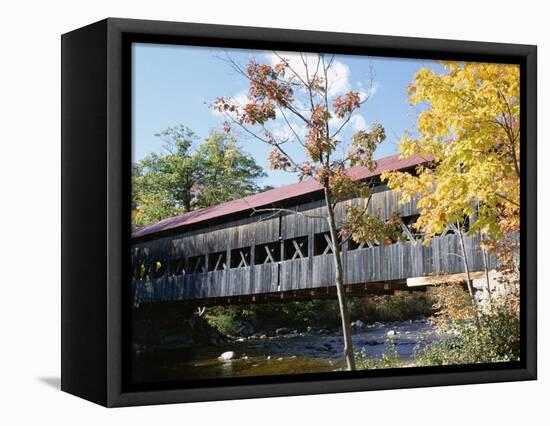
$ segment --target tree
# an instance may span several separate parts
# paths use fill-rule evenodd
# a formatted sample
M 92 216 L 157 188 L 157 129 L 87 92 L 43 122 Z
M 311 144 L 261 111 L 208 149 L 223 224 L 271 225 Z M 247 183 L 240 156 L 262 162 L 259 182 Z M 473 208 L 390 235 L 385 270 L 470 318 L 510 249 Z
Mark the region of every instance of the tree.
M 256 182 L 267 175 L 250 155 L 242 151 L 236 142 L 235 138 L 222 132 L 212 132 L 198 148 L 194 157 L 199 167 L 197 180 L 201 187 L 194 206 L 200 208 L 236 199 L 259 192 L 263 189 Z
M 341 244 L 355 232 L 348 220 L 338 224 L 334 209 L 338 203 L 353 197 L 370 197 L 369 182 L 354 181 L 346 171 L 351 166 L 358 165 L 374 169 L 377 163 L 373 160 L 374 149 L 386 138 L 382 125 L 374 124 L 370 130 L 358 129 L 348 141 L 344 143 L 344 135 L 347 125 L 354 120 L 355 113 L 368 98 L 371 92 L 349 91 L 340 94 L 335 91 L 330 78 L 334 75 L 335 57 L 323 54 L 287 54 L 283 55 L 273 51 L 274 64 L 259 63 L 253 58 L 244 67 L 229 58 L 230 66 L 248 80 L 248 91 L 244 103 L 233 97 L 218 97 L 211 107 L 226 116 L 224 128 L 228 133 L 238 128 L 256 142 L 268 145 L 271 149 L 268 159 L 271 169 L 295 173 L 299 179 L 315 179 L 322 185 L 327 213 L 326 217 L 334 256 L 336 286 L 344 340 L 344 351 L 348 369 L 355 370 L 355 363 L 348 309 L 344 288 Z M 368 214 L 365 209 L 356 217 L 370 224 L 373 232 L 366 236 L 376 238 L 387 226 L 383 221 Z
M 163 154 L 152 153 L 133 165 L 132 182 L 133 203 L 132 210 L 132 226 L 139 226 L 158 221 L 191 210 L 192 188 L 195 183 L 199 167 L 192 153 L 193 142 L 197 140 L 197 136 L 187 127 L 181 125 L 168 128 L 156 135 L 163 141 Z
M 165 130 L 157 135 L 164 143 L 162 154 L 152 153 L 134 165 L 132 178 L 133 206 L 132 214 L 133 226 L 139 226 L 151 223 L 196 209 L 228 201 L 258 192 L 260 189 L 256 181 L 265 176 L 260 166 L 238 146 L 234 138 L 222 132 L 212 132 L 195 150 L 194 145 L 198 138 L 192 131 L 184 126 L 178 126 Z
M 469 234 L 480 232 L 485 238 L 482 249 L 493 247 L 496 251 L 496 242 L 519 230 L 519 207 L 520 169 L 519 146 L 520 135 L 519 114 L 519 67 L 514 65 L 444 62 L 444 71 L 440 73 L 424 68 L 417 73 L 414 80 L 408 87 L 409 99 L 412 105 L 420 105 L 426 108 L 417 116 L 417 135 L 405 134 L 400 142 L 399 150 L 404 158 L 418 155 L 433 160 L 429 165 L 418 166 L 416 174 L 400 172 L 389 172 L 382 175 L 391 189 L 399 190 L 403 202 L 416 198 L 420 216 L 415 226 L 425 232 L 425 243 L 448 226 L 454 226 L 463 247 L 463 234 L 467 217 Z M 469 291 L 473 298 L 470 282 L 468 278 Z M 463 252 L 466 273 L 468 266 Z

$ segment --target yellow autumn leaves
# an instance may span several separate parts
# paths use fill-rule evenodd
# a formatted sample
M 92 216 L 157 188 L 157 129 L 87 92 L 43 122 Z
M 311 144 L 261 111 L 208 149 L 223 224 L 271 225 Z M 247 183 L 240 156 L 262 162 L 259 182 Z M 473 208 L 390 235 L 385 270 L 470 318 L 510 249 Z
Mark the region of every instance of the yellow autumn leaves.
M 415 196 L 421 214 L 416 226 L 426 234 L 426 243 L 448 225 L 469 216 L 475 217 L 470 229 L 496 236 L 519 229 L 519 196 L 520 164 L 519 149 L 520 139 L 519 66 L 503 64 L 467 63 L 443 62 L 444 71 L 439 73 L 425 68 L 417 73 L 414 80 L 408 87 L 409 102 L 424 109 L 418 114 L 416 132 L 405 134 L 400 141 L 399 151 L 404 158 L 418 155 L 433 161 L 430 165 L 420 166 L 415 175 L 401 172 L 384 173 L 382 178 L 387 180 L 389 187 L 400 191 L 403 203 Z

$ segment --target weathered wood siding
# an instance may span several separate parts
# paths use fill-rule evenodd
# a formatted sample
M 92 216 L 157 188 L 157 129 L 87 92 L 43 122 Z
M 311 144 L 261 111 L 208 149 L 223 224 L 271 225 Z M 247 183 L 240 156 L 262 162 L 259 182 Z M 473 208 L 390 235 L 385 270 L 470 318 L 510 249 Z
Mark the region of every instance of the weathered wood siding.
M 137 304 L 156 301 L 191 300 L 282 292 L 331 286 L 336 282 L 333 254 L 314 255 L 315 235 L 328 232 L 324 202 L 316 201 L 294 207 L 295 213 L 264 214 L 201 229 L 195 230 L 132 245 L 132 262 L 134 277 L 132 284 L 133 301 Z M 400 280 L 412 277 L 447 274 L 464 272 L 458 237 L 452 234 L 432 239 L 428 247 L 417 241 L 401 242 L 387 246 L 382 245 L 351 250 L 345 244 L 342 251 L 345 284 L 376 283 Z M 369 211 L 386 219 L 396 212 L 403 217 L 417 214 L 415 200 L 403 205 L 398 205 L 398 195 L 382 186 L 375 191 L 369 204 Z M 478 237 L 465 237 L 467 256 L 471 271 L 483 270 L 483 261 Z M 255 248 L 261 244 L 269 244 L 280 249 L 274 262 L 255 264 Z M 182 263 L 195 256 L 204 256 L 204 268 L 197 272 L 187 271 L 183 268 L 176 273 L 172 270 L 171 262 Z M 300 238 L 308 240 L 306 253 L 293 259 L 285 251 L 285 243 Z M 366 205 L 366 199 L 354 199 L 336 206 L 337 220 L 341 223 L 345 216 L 345 204 Z M 236 266 L 230 257 L 238 249 L 248 250 L 249 256 L 246 265 Z M 208 256 L 225 252 L 225 267 L 213 271 Z M 491 266 L 495 265 L 495 260 L 490 258 Z

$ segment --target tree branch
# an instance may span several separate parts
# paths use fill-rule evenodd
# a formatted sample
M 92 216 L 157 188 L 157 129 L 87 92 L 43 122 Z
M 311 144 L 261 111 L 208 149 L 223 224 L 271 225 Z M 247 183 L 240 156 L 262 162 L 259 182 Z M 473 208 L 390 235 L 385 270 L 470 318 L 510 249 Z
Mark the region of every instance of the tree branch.
M 289 209 L 281 208 L 264 208 L 260 209 L 252 208 L 252 212 L 251 216 L 257 213 L 268 212 L 275 212 L 274 216 L 278 213 L 284 213 L 297 214 L 306 217 L 310 219 L 326 219 L 326 216 L 314 215 L 309 214 L 302 212 Z

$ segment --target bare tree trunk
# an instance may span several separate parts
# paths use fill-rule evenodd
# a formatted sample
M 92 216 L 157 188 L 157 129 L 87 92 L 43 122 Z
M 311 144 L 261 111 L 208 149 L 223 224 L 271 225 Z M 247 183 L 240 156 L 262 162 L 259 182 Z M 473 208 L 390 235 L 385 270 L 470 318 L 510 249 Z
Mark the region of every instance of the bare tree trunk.
M 462 254 L 463 263 L 466 275 L 466 279 L 467 287 L 472 305 L 475 307 L 476 313 L 476 325 L 478 329 L 480 328 L 479 315 L 477 304 L 474 293 L 470 272 L 465 245 L 464 238 L 461 225 L 457 221 L 456 227 L 456 231 L 458 235 Z
M 461 226 L 458 222 L 455 226 L 456 226 L 456 231 L 459 238 L 460 245 L 462 253 L 463 264 L 466 275 L 467 288 L 472 302 L 472 304 L 476 304 L 472 283 L 471 279 L 470 272 L 464 240 Z
M 327 188 L 324 188 L 326 205 L 328 212 L 328 216 L 327 220 L 329 225 L 331 239 L 333 247 L 333 253 L 336 271 L 336 284 L 342 327 L 344 343 L 344 352 L 348 370 L 355 370 L 355 362 L 349 313 L 345 292 L 343 270 L 341 253 L 338 240 L 334 211 Z
M 481 250 L 482 250 L 482 254 L 484 265 L 484 269 L 486 281 L 486 283 L 487 299 L 490 307 L 492 303 L 491 291 L 489 275 L 488 266 L 488 255 L 486 250 L 482 247 Z

